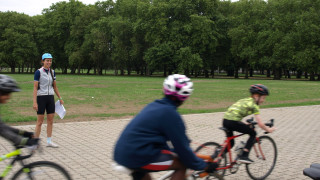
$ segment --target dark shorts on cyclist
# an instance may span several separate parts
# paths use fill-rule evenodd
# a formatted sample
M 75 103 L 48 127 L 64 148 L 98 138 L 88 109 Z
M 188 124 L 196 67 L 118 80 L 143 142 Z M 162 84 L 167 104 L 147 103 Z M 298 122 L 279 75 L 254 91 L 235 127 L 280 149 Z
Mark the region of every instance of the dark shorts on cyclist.
M 43 96 L 37 96 L 38 109 L 37 114 L 40 115 L 44 115 L 45 111 L 47 114 L 51 114 L 55 113 L 55 107 L 54 96 L 52 95 L 45 95 Z
M 245 148 L 250 150 L 253 145 L 255 141 L 256 131 L 249 126 L 244 123 L 240 121 L 237 121 L 224 119 L 223 122 L 223 126 L 229 130 L 230 130 L 230 133 L 228 134 L 229 138 L 231 136 L 233 136 L 233 131 L 242 132 L 240 133 L 248 134 L 250 136 L 246 144 Z M 235 145 L 234 144 L 234 140 L 231 140 L 231 146 Z

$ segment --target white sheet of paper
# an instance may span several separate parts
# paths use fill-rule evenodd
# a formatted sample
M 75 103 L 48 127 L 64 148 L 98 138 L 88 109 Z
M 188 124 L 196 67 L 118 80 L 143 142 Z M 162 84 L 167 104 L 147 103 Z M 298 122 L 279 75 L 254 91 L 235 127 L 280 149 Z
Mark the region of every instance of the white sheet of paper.
M 66 113 L 66 111 L 63 105 L 61 105 L 59 99 L 55 104 L 55 111 L 59 116 L 62 120 L 63 119 Z

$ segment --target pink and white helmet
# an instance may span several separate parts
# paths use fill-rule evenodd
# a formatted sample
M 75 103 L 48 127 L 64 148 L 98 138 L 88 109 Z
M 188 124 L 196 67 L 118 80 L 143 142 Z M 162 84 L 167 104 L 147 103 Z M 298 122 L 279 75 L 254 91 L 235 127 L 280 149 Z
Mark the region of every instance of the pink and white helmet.
M 176 74 L 172 74 L 174 75 L 169 75 L 164 81 L 163 86 L 164 94 L 166 95 L 170 95 L 178 98 L 179 99 L 177 100 L 184 101 L 192 94 L 193 90 L 193 84 L 189 78 L 184 75 Z

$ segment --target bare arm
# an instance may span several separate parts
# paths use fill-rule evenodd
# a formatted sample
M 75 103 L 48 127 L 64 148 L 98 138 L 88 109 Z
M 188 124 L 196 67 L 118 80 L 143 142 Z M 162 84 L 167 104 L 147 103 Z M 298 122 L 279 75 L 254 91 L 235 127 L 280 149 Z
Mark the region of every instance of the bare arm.
M 57 95 L 60 100 L 60 104 L 64 104 L 64 102 L 61 98 L 59 91 L 57 87 L 56 81 L 54 79 L 53 86 L 54 90 L 56 95 Z
M 262 121 L 260 115 L 258 114 L 259 115 L 255 115 L 255 118 L 257 122 L 259 127 L 267 132 L 272 133 L 275 129 L 275 127 L 269 128 L 271 127 L 266 126 Z
M 33 109 L 37 111 L 38 111 L 37 97 L 37 93 L 39 82 L 38 81 L 34 81 L 34 85 L 33 96 Z

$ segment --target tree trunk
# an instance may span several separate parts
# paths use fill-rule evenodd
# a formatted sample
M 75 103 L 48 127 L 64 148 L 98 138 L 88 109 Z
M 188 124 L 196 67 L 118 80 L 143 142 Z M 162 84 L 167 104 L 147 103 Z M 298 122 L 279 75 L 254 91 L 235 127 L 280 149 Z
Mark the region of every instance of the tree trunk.
M 308 72 L 305 72 L 304 75 L 307 80 L 308 78 Z
M 69 68 L 66 67 L 64 68 L 63 69 L 63 74 L 67 74 L 67 69 Z
M 81 66 L 79 65 L 78 64 L 77 73 L 79 75 L 81 70 Z
M 254 69 L 250 68 L 250 77 L 253 77 L 253 70 Z
M 209 71 L 208 70 L 204 70 L 205 78 L 209 78 Z
M 249 77 L 249 69 L 248 64 L 246 64 L 245 71 L 245 79 L 248 79 Z
M 71 72 L 69 73 L 74 74 L 75 74 L 76 69 L 73 67 L 71 67 Z
M 315 74 L 313 70 L 310 74 L 310 81 L 315 81 Z
M 239 77 L 239 72 L 237 67 L 235 67 L 234 70 L 234 78 L 238 79 Z
M 13 66 L 9 67 L 11 68 L 11 73 L 13 73 L 14 75 L 15 71 L 15 67 Z
M 282 74 L 281 68 L 278 68 L 274 69 L 274 80 L 280 80 L 281 78 L 281 72 Z
M 287 76 L 290 80 L 291 79 L 291 75 L 289 70 L 285 71 L 287 72 Z
M 163 75 L 165 78 L 167 75 L 167 67 L 168 66 L 164 65 L 164 69 L 163 72 L 164 70 Z
M 271 72 L 269 68 L 267 71 L 267 77 L 271 77 Z
M 297 72 L 296 78 L 300 79 L 302 76 L 302 72 L 303 71 L 299 70 Z
M 214 78 L 215 76 L 214 67 L 212 67 L 211 70 L 211 78 Z

